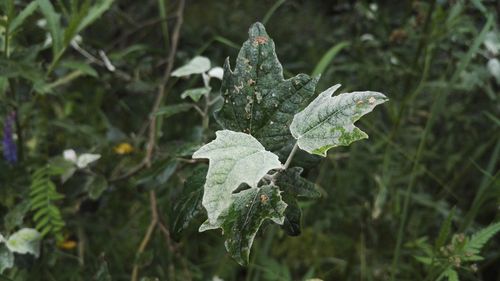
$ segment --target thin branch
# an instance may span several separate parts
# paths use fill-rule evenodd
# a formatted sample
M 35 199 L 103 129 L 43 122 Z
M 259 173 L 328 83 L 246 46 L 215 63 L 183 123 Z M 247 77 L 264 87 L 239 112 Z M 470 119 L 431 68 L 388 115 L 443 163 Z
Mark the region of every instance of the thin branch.
M 163 77 L 158 87 L 158 92 L 156 98 L 149 115 L 149 129 L 148 140 L 146 148 L 146 154 L 142 162 L 128 173 L 124 176 L 130 176 L 139 171 L 144 167 L 149 168 L 151 165 L 153 153 L 156 146 L 157 136 L 157 120 L 158 116 L 152 113 L 157 111 L 166 95 L 165 87 L 169 79 L 173 67 L 179 39 L 181 26 L 183 21 L 183 12 L 185 4 L 185 0 L 180 0 L 176 13 L 177 20 L 173 32 L 170 51 L 168 57 L 168 62 L 164 72 Z M 149 194 L 150 196 L 151 220 L 147 230 L 136 253 L 136 257 L 140 256 L 146 248 L 156 227 L 159 226 L 162 231 L 166 230 L 169 235 L 168 229 L 159 222 L 156 195 L 155 191 L 151 190 Z M 134 264 L 132 272 L 131 281 L 137 281 L 139 273 L 139 264 Z M 169 249 L 175 252 L 170 240 L 170 236 L 168 236 L 167 243 Z M 122 175 L 121 179 L 127 178 Z

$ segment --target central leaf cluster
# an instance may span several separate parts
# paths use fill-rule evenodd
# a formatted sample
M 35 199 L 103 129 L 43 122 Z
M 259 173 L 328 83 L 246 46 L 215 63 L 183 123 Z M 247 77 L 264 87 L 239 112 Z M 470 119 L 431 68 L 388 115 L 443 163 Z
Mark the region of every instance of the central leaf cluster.
M 200 226 L 200 231 L 221 228 L 226 239 L 226 248 L 232 257 L 242 265 L 247 263 L 251 246 L 258 230 L 266 219 L 281 225 L 289 235 L 300 235 L 301 212 L 297 201 L 297 197 L 314 198 L 319 197 L 314 184 L 301 177 L 302 167 L 288 167 L 297 146 L 308 153 L 324 156 L 331 147 L 346 145 L 368 136 L 355 126 L 354 122 L 380 104 L 387 100 L 383 94 L 371 91 L 346 93 L 331 97 L 339 85 L 334 86 L 314 98 L 315 88 L 318 80 L 302 73 L 285 81 L 283 75 L 283 69 L 277 58 L 273 41 L 268 36 L 262 24 L 256 23 L 250 28 L 249 37 L 240 50 L 234 71 L 230 67 L 228 58 L 225 63 L 221 92 L 224 101 L 222 106 L 214 115 L 224 130 L 216 132 L 216 139 L 202 147 L 193 154 L 193 158 L 209 158 L 209 166 L 204 187 L 202 203 L 208 214 L 208 219 Z M 290 152 L 286 163 L 283 167 L 279 158 L 283 159 Z

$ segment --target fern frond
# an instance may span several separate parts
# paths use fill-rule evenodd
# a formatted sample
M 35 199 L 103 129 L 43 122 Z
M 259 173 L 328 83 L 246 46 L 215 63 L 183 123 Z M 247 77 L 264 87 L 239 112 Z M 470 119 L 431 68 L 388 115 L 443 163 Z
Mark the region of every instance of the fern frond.
M 63 198 L 63 195 L 57 192 L 55 184 L 51 181 L 52 171 L 50 167 L 46 166 L 35 171 L 32 176 L 32 181 L 30 189 L 30 209 L 34 212 L 33 219 L 34 220 L 36 229 L 44 236 L 50 234 L 54 236 L 58 240 L 62 240 L 62 229 L 65 224 L 60 211 L 55 202 Z
M 479 231 L 473 235 L 471 237 L 464 247 L 465 252 L 467 252 L 473 254 L 478 254 L 486 243 L 496 234 L 500 231 L 500 222 L 497 222 Z

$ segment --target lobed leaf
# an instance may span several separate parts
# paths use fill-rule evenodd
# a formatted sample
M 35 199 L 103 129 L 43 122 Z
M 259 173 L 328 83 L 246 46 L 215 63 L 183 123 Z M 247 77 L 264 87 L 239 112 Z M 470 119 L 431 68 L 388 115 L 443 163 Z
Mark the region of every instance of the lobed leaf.
M 283 69 L 276 55 L 274 42 L 268 35 L 262 23 L 255 23 L 250 27 L 249 38 L 243 45 L 238 55 L 234 72 L 230 66 L 228 58 L 224 65 L 224 73 L 221 90 L 224 103 L 220 110 L 215 113 L 216 120 L 225 129 L 247 133 L 253 136 L 263 144 L 268 150 L 276 153 L 294 141 L 288 129 L 294 115 L 308 104 L 314 98 L 314 91 L 319 78 L 312 78 L 304 74 L 300 74 L 292 78 L 285 80 L 283 76 Z
M 210 162 L 204 190 L 203 200 L 202 202 L 208 214 L 208 222 L 212 225 L 220 225 L 219 216 L 233 203 L 232 192 L 236 190 L 242 183 L 246 183 L 252 188 L 256 188 L 258 183 L 269 170 L 280 168 L 281 164 L 276 155 L 268 151 L 254 138 L 248 134 L 226 130 L 216 132 L 216 139 L 202 147 L 193 154 L 193 158 L 197 159 L 202 158 L 208 158 Z
M 37 230 L 29 228 L 23 228 L 18 231 L 10 236 L 6 243 L 7 248 L 12 252 L 23 254 L 28 253 L 35 255 L 37 257 L 39 256 L 41 235 Z
M 231 195 L 232 205 L 221 214 L 221 218 L 222 224 L 211 224 L 207 221 L 201 226 L 200 231 L 218 228 L 222 228 L 226 240 L 225 245 L 227 250 L 230 254 L 239 264 L 244 265 L 248 264 L 249 252 L 256 234 L 263 222 L 268 219 L 278 224 L 283 224 L 284 220 L 284 212 L 287 207 L 286 203 L 282 201 L 279 189 L 276 186 L 266 185 L 261 187 L 247 189 Z
M 375 106 L 388 100 L 382 93 L 368 91 L 347 93 L 342 94 L 332 97 L 332 94 L 341 86 L 338 84 L 323 92 L 302 111 L 294 116 L 290 129 L 292 134 L 296 138 L 300 148 L 312 154 L 316 154 L 322 156 L 326 156 L 327 151 L 332 147 L 348 145 L 355 141 L 369 137 L 365 133 L 352 124 L 364 115 L 372 111 Z

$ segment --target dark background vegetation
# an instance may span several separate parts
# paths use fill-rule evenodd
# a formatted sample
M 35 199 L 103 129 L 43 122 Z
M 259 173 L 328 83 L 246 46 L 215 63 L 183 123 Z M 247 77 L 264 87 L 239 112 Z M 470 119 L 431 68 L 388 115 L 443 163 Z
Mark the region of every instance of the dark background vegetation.
M 307 177 L 319 184 L 324 194 L 320 200 L 302 202 L 303 215 L 302 234 L 297 237 L 288 237 L 276 226 L 265 227 L 257 234 L 248 268 L 241 267 L 228 256 L 219 231 L 197 232 L 205 214 L 198 216 L 176 241 L 167 241 L 158 228 L 144 254 L 136 257 L 137 248 L 150 221 L 148 190 L 156 188 L 160 217 L 169 226 L 173 217 L 172 209 L 193 166 L 182 160 L 174 167 L 176 171 L 166 183 L 150 186 L 140 181 L 141 173 L 123 181 L 110 181 L 113 177 L 133 167 L 144 157 L 146 137 L 141 131 L 148 117 L 167 61 L 168 49 L 157 1 L 119 0 L 102 16 L 83 32 L 80 46 L 92 54 L 103 49 L 119 71 L 111 72 L 102 66 L 91 64 L 99 76 L 82 76 L 56 87 L 48 95 L 30 92 L 30 82 L 15 77 L 18 113 L 23 129 L 23 158 L 14 167 L 0 160 L 0 212 L 2 216 L 26 198 L 32 171 L 66 149 L 103 154 L 94 168 L 109 181 L 106 190 L 98 200 L 89 200 L 85 194 L 85 174 L 77 174 L 57 190 L 66 197 L 58 203 L 66 223 L 65 238 L 77 242 L 78 247 L 65 249 L 50 239 L 44 240 L 41 258 L 16 257 L 16 267 L 5 275 L 14 280 L 91 280 L 106 260 L 112 280 L 129 280 L 134 261 L 140 264 L 140 276 L 170 280 L 238 280 L 303 280 L 314 277 L 326 280 L 391 280 L 420 280 L 429 280 L 430 270 L 414 257 L 422 254 L 425 243 L 433 243 L 444 221 L 455 206 L 452 232 L 470 234 L 499 219 L 500 183 L 498 178 L 500 149 L 500 83 L 487 69 L 487 62 L 496 56 L 483 45 L 488 32 L 499 34 L 499 1 L 267 1 L 187 1 L 175 65 L 179 67 L 197 54 L 209 57 L 213 65 L 222 65 L 228 55 L 233 62 L 252 22 L 264 20 L 268 33 L 274 40 L 287 77 L 300 73 L 311 74 L 330 48 L 343 44 L 336 56 L 326 63 L 317 92 L 341 82 L 344 91 L 373 90 L 386 94 L 391 100 L 357 124 L 371 137 L 347 147 L 332 149 L 320 165 L 307 171 Z M 184 143 L 196 138 L 201 122 L 195 111 L 188 111 L 163 120 L 153 161 L 160 163 Z M 461 280 L 500 280 L 500 241 L 494 239 L 485 248 L 476 273 L 466 265 L 459 269 Z M 43 44 L 46 32 L 35 24 L 43 16 L 35 11 L 16 36 L 12 60 L 28 58 L 32 47 Z M 169 80 L 164 105 L 180 103 L 182 90 L 203 84 L 199 77 Z M 38 50 L 30 62 L 43 73 L 52 59 L 50 48 Z M 166 0 L 167 26 L 171 37 L 177 1 Z M 2 118 L 11 111 L 8 90 L 2 91 L 0 110 Z M 131 154 L 119 155 L 112 150 L 120 141 L 129 143 L 135 148 Z M 43 81 L 56 81 L 68 72 L 63 67 L 58 67 Z M 69 47 L 62 60 L 87 60 L 79 53 Z M 71 1 L 52 1 L 58 12 Z M 28 211 L 21 225 L 34 226 Z M 14 1 L 17 11 L 30 1 Z M 211 122 L 211 133 L 218 129 L 216 122 Z

